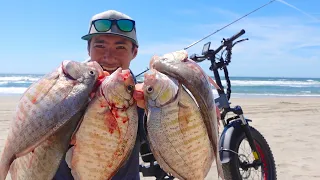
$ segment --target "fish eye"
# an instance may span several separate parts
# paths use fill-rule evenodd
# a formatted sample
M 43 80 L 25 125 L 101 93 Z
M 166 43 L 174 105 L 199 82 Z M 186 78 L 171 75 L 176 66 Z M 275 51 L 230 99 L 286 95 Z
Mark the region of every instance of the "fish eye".
M 93 71 L 89 71 L 90 76 L 91 75 L 95 75 L 95 72 Z
M 131 92 L 133 91 L 134 87 L 131 85 L 130 84 L 127 88 L 128 91 Z
M 148 94 L 149 93 L 152 93 L 153 91 L 153 89 L 150 85 L 147 89 Z

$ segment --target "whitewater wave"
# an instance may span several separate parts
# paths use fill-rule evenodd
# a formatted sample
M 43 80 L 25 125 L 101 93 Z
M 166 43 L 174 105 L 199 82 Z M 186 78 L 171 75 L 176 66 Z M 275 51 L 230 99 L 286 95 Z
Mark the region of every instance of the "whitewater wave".
M 320 87 L 320 81 L 313 81 L 315 80 L 309 81 L 288 81 L 284 80 L 272 81 L 267 81 L 259 80 L 261 81 L 247 80 L 235 80 L 231 81 L 231 83 L 232 86 L 278 86 L 297 87 Z M 226 84 L 225 82 L 221 83 L 225 86 Z
M 10 76 L 12 77 L 8 76 L 7 77 L 5 76 L 0 76 L 0 82 L 35 82 L 39 80 L 40 79 L 39 77 L 35 77 L 21 76 Z

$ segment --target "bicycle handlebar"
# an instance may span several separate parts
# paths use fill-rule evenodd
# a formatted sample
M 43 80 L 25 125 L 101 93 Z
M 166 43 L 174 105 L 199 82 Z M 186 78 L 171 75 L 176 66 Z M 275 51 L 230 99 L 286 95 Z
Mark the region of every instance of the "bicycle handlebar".
M 221 40 L 221 44 L 216 50 L 212 50 L 208 49 L 204 52 L 202 56 L 200 55 L 192 54 L 189 58 L 196 62 L 201 62 L 205 60 L 205 59 L 209 59 L 211 61 L 211 65 L 210 70 L 212 70 L 215 76 L 216 82 L 220 88 L 218 91 L 219 94 L 224 94 L 224 92 L 220 77 L 218 71 L 218 69 L 222 68 L 224 70 L 225 78 L 227 82 L 227 98 L 229 101 L 231 94 L 231 83 L 228 74 L 228 70 L 226 66 L 231 62 L 232 48 L 234 45 L 238 43 L 243 41 L 248 40 L 248 38 L 239 40 L 234 43 L 232 42 L 234 41 L 245 33 L 245 29 L 243 29 L 237 33 L 229 38 L 225 39 L 224 37 L 222 41 Z M 220 58 L 220 62 L 215 62 L 216 56 L 216 54 L 220 52 L 225 46 L 226 48 L 227 54 L 226 58 L 226 62 L 221 56 Z M 210 47 L 210 43 L 209 46 L 203 46 L 206 47 Z
M 215 51 L 215 54 L 219 52 L 224 47 L 229 47 L 227 46 L 232 45 L 232 42 L 244 34 L 245 34 L 245 30 L 243 28 L 241 31 L 231 37 L 227 39 L 223 38 L 222 43 Z
M 245 34 L 245 30 L 243 28 L 242 30 L 227 40 L 229 41 L 233 41 L 238 38 L 244 34 Z

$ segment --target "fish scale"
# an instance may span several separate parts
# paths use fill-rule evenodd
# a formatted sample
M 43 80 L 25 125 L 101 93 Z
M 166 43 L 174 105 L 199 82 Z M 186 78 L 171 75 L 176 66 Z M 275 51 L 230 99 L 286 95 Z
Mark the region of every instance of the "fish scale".
M 77 126 L 78 122 L 84 112 L 79 112 L 64 126 L 42 143 L 33 151 L 24 156 L 17 158 L 12 164 L 10 168 L 10 172 L 12 180 L 33 180 L 37 179 L 46 180 L 51 180 L 54 176 L 66 151 L 69 146 L 69 143 L 74 130 Z
M 210 144 L 204 123 L 203 124 L 201 115 L 196 105 L 188 95 L 186 91 L 181 91 L 181 99 L 186 102 L 182 102 L 189 107 L 188 111 L 191 112 L 188 117 L 183 117 L 183 115 L 179 115 L 179 109 L 184 108 L 178 106 L 177 102 L 166 106 L 166 108 L 161 109 L 161 114 L 158 115 L 162 118 L 158 121 L 150 115 L 148 123 L 149 138 L 154 140 L 153 141 L 154 150 L 159 151 L 162 157 L 166 161 L 166 165 L 170 167 L 174 172 L 169 170 L 167 171 L 182 179 L 204 179 L 204 178 L 210 169 L 213 158 Z M 184 118 L 188 119 L 187 125 L 182 128 L 181 127 Z M 152 114 L 152 109 L 150 113 Z
M 98 70 L 84 63 L 73 61 L 63 61 L 62 65 L 52 72 L 44 76 L 28 88 L 23 94 L 18 103 L 15 113 L 11 122 L 11 126 L 7 138 L 7 142 L 2 152 L 2 155 L 0 163 L 0 180 L 4 180 L 6 177 L 11 164 L 15 159 L 27 154 L 43 143 L 48 138 L 56 132 L 64 125 L 87 104 L 89 96 L 98 78 Z M 67 74 L 75 69 L 79 71 L 76 72 L 71 75 Z M 46 172 L 54 171 L 54 169 L 48 169 Z M 72 78 L 67 78 L 68 75 Z
M 153 69 L 153 74 L 149 75 L 145 75 L 144 86 L 144 92 L 148 103 L 147 108 L 148 112 L 147 129 L 147 136 L 150 143 L 150 147 L 159 165 L 168 173 L 179 179 L 204 179 L 208 173 L 214 160 L 213 150 L 204 121 L 198 106 L 194 100 L 193 96 L 189 93 L 186 90 L 183 86 L 179 86 L 172 81 L 165 75 Z M 147 89 L 150 89 L 150 87 L 154 90 L 148 93 Z M 172 89 L 178 89 L 177 93 Z
M 47 96 L 37 103 L 32 103 L 28 97 L 28 91 L 27 94 L 21 98 L 22 104 L 19 104 L 20 107 L 23 106 L 31 107 L 28 109 L 22 111 L 24 112 L 20 112 L 21 108 L 17 108 L 17 114 L 23 114 L 24 118 L 29 118 L 32 120 L 27 122 L 27 124 L 25 120 L 19 120 L 16 118 L 12 121 L 14 124 L 11 129 L 13 131 L 8 135 L 13 135 L 20 134 L 21 128 L 24 131 L 23 136 L 24 141 L 21 141 L 20 147 L 27 147 L 27 144 L 34 143 L 36 139 L 35 136 L 44 136 L 49 128 L 49 127 L 53 127 L 53 124 L 64 116 L 68 113 L 67 108 L 62 108 L 58 106 L 52 107 L 45 102 L 51 99 L 49 98 L 48 100 Z M 56 98 L 55 99 L 56 101 L 61 102 L 67 96 L 64 91 L 60 91 L 60 93 L 54 93 Z M 48 119 L 52 118 L 52 121 L 42 122 L 40 123 L 32 119 Z M 37 134 L 34 133 L 35 129 L 31 127 L 40 126 L 38 125 L 46 127 L 37 129 Z M 57 111 L 61 113 L 61 116 L 54 115 L 51 111 Z M 8 141 L 16 137 L 8 136 Z M 52 89 L 52 92 L 55 92 L 60 89 Z M 67 105 L 62 107 L 69 106 Z M 50 94 L 50 90 L 48 93 Z
M 162 73 L 174 78 L 184 85 L 192 95 L 200 109 L 201 114 L 204 122 L 211 142 L 215 157 L 218 175 L 223 178 L 223 174 L 222 165 L 219 155 L 218 140 L 217 117 L 215 109 L 215 103 L 213 95 L 212 90 L 208 76 L 198 64 L 190 59 L 188 59 L 188 53 L 184 50 L 180 50 L 172 53 L 164 54 L 162 57 L 154 56 L 151 60 L 150 64 L 151 68 L 158 70 Z
M 124 103 L 129 105 L 129 102 L 123 103 L 126 101 L 131 101 L 131 99 L 124 99 L 123 95 L 117 95 L 122 92 L 126 92 L 126 80 L 122 81 L 117 77 L 121 75 L 121 68 L 120 68 L 104 80 L 98 90 L 96 95 L 90 103 L 87 109 L 82 122 L 75 136 L 75 146 L 68 153 L 67 162 L 69 162 L 74 179 L 83 179 L 88 180 L 92 179 L 97 180 L 103 180 L 112 178 L 112 177 L 124 163 L 132 150 L 136 139 L 138 124 L 138 120 L 137 107 L 135 103 L 132 104 L 123 110 L 118 108 Z M 133 85 L 133 80 L 131 75 L 128 80 Z M 128 96 L 128 97 L 132 98 L 132 93 Z

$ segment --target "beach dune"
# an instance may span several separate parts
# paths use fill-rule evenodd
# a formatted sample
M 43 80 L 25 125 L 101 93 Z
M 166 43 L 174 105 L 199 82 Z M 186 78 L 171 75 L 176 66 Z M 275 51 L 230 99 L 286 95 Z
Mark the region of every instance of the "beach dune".
M 246 117 L 254 121 L 250 124 L 262 133 L 268 142 L 273 152 L 276 163 L 277 172 L 279 180 L 313 180 L 320 179 L 320 172 L 318 162 L 320 162 L 320 98 L 312 97 L 242 97 L 232 99 L 232 105 L 242 105 Z M 11 119 L 20 96 L 0 96 L 0 153 L 2 151 L 9 128 Z M 206 179 L 206 180 L 217 179 L 216 169 L 214 163 Z M 156 179 L 151 177 L 147 178 L 143 177 L 140 179 Z

